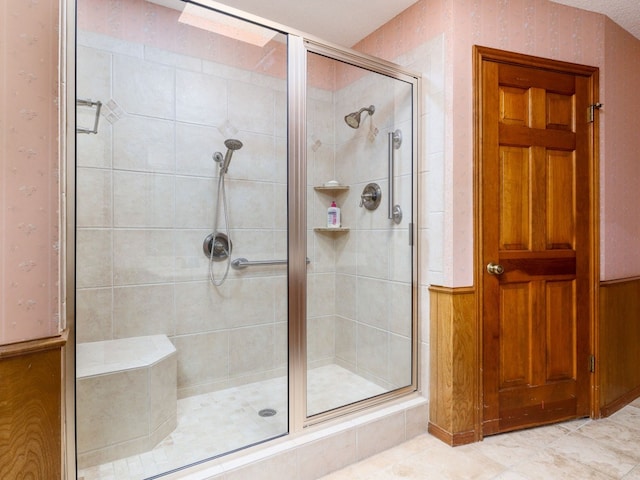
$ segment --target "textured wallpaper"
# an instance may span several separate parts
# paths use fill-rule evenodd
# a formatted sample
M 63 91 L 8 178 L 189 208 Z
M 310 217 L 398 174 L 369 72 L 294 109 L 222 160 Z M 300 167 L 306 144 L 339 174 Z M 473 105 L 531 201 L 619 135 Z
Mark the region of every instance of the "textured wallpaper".
M 1 0 L 0 5 L 0 292 L 0 344 L 57 335 L 59 322 L 58 303 L 59 222 L 58 95 L 58 72 L 59 50 L 58 35 L 59 13 L 58 0 Z

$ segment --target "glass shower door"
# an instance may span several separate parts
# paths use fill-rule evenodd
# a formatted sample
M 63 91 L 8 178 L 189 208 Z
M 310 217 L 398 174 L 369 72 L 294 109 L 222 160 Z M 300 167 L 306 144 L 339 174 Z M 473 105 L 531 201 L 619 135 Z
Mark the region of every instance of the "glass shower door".
M 285 434 L 288 430 L 287 352 L 287 37 L 281 33 L 183 2 L 77 0 L 77 83 L 76 353 L 77 461 L 79 476 L 87 480 L 147 478 Z
M 308 70 L 307 99 L 307 254 L 311 261 L 307 273 L 307 417 L 409 387 L 413 384 L 414 314 L 413 309 L 414 259 L 413 250 L 414 140 L 414 82 L 315 53 L 307 55 Z

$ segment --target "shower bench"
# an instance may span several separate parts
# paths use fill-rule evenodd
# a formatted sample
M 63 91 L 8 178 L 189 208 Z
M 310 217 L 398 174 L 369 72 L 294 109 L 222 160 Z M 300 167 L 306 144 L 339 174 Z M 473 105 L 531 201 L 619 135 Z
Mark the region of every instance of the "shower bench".
M 78 448 L 78 467 L 84 468 L 148 451 L 175 429 L 177 422 L 177 366 L 176 349 L 166 335 L 152 335 L 78 344 L 76 348 L 76 396 Z

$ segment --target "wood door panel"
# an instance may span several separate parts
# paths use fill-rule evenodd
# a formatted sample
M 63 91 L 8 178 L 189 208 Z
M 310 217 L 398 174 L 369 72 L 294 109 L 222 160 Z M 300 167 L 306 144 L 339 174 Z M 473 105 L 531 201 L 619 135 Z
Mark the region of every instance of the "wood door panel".
M 498 81 L 500 86 L 507 86 L 527 89 L 533 86 L 547 90 L 545 91 L 569 95 L 575 94 L 576 89 L 574 75 L 568 74 L 559 74 L 557 71 L 536 69 L 527 67 L 505 64 L 501 64 L 498 73 Z
M 500 389 L 507 389 L 512 387 L 529 385 L 532 381 L 531 376 L 532 369 L 530 364 L 532 324 L 533 317 L 532 310 L 533 306 L 531 288 L 530 283 L 511 283 L 500 288 L 500 350 L 501 354 L 499 366 L 500 378 Z
M 576 192 L 576 172 L 575 153 L 566 151 L 547 150 L 546 201 L 547 206 L 546 249 L 567 249 L 572 250 L 575 246 L 576 204 L 575 200 Z
M 505 258 L 501 257 L 500 263 L 504 269 L 504 274 L 500 276 L 503 283 L 520 282 L 530 280 L 536 277 L 547 278 L 554 278 L 555 280 L 575 278 L 576 270 L 576 261 L 575 256 L 559 257 L 555 256 L 541 257 L 526 254 L 525 252 L 521 252 L 520 258 Z
M 505 124 L 514 125 L 529 125 L 529 117 L 530 93 L 529 89 L 506 87 L 500 88 L 500 122 Z
M 501 124 L 499 126 L 499 133 L 502 145 L 517 146 L 523 147 L 538 146 L 553 149 L 570 151 L 575 149 L 576 145 L 576 137 L 575 133 L 561 130 L 550 130 L 539 128 L 530 128 L 525 126 Z
M 500 219 L 499 223 L 500 227 L 499 242 L 501 249 L 510 250 L 530 250 L 530 194 L 529 187 L 531 175 L 530 169 L 529 148 L 502 147 L 500 151 Z
M 551 385 L 542 390 L 538 388 L 522 391 L 504 392 L 499 415 L 499 427 L 502 432 L 570 419 L 578 416 L 576 399 L 573 391 L 568 391 L 563 388 L 556 388 L 556 385 Z
M 562 72 L 553 68 L 541 68 L 539 63 L 528 66 L 483 59 L 480 71 L 482 77 L 479 104 L 481 136 L 480 225 L 483 350 L 483 434 L 489 434 L 557 421 L 588 413 L 589 393 L 588 351 L 591 311 L 589 283 L 592 279 L 590 242 L 591 174 L 591 128 L 584 113 L 590 101 L 589 77 L 582 70 Z M 503 274 L 484 267 L 491 263 L 502 265 Z
M 569 131 L 574 131 L 575 127 L 574 99 L 574 95 L 561 94 L 557 93 L 547 93 L 546 98 L 546 129 L 557 129 Z
M 575 280 L 569 281 L 556 281 L 546 282 L 545 288 L 546 292 L 545 298 L 546 314 L 546 371 L 545 382 L 551 382 L 565 380 L 576 380 L 576 360 L 574 352 L 576 352 L 576 299 Z M 566 354 L 572 352 L 571 356 Z

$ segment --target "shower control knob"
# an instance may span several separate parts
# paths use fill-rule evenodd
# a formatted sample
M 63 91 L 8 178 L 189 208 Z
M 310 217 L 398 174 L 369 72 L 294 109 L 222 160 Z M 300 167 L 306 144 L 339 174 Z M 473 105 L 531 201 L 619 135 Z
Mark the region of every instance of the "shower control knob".
M 382 192 L 378 184 L 371 183 L 366 185 L 361 195 L 360 207 L 364 207 L 369 210 L 375 210 L 379 206 L 382 196 Z

